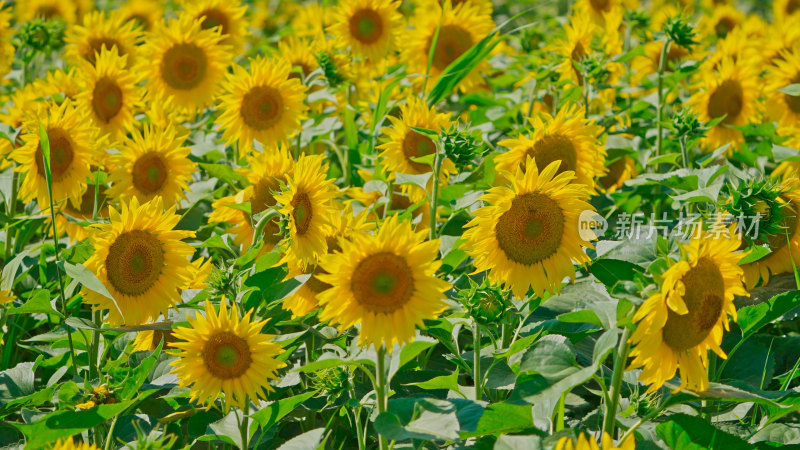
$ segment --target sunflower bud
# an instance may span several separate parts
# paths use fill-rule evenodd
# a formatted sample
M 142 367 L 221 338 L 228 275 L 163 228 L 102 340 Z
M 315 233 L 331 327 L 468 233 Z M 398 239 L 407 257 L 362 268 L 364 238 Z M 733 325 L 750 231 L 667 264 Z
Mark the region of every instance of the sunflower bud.
M 326 52 L 322 52 L 316 55 L 316 59 L 326 78 L 330 87 L 336 87 L 345 81 L 345 80 L 333 60 L 333 55 Z
M 55 20 L 46 20 L 36 19 L 23 24 L 15 36 L 20 44 L 18 47 L 29 49 L 31 53 L 42 52 L 48 53 L 60 49 L 64 44 L 64 37 L 66 26 L 63 21 Z
M 691 52 L 691 47 L 698 43 L 694 39 L 696 34 L 691 25 L 680 16 L 669 17 L 665 26 L 665 33 L 671 42 Z
M 479 130 L 474 130 L 460 129 L 454 124 L 449 130 L 443 131 L 441 138 L 442 146 L 446 157 L 453 161 L 457 168 L 461 169 L 467 165 L 472 163 L 478 158 L 484 155 L 488 149 L 481 139 Z
M 773 179 L 764 179 L 760 180 L 749 180 L 737 189 L 732 189 L 730 202 L 725 205 L 725 210 L 734 216 L 734 220 L 748 223 L 739 223 L 743 230 L 751 232 L 743 233 L 750 244 L 768 242 L 772 245 L 773 241 L 784 239 L 784 231 L 781 225 L 783 218 L 782 210 L 787 204 L 780 197 L 782 190 L 780 185 Z M 758 227 L 750 227 L 750 222 L 758 220 Z
M 496 286 L 491 286 L 487 279 L 480 285 L 470 280 L 471 288 L 462 290 L 458 294 L 462 299 L 469 311 L 471 316 L 477 320 L 482 325 L 487 325 L 501 321 L 510 304 L 509 294 Z
M 350 389 L 350 374 L 346 369 L 339 367 L 331 367 L 333 368 L 324 369 L 313 374 L 311 381 L 313 387 L 321 392 L 329 398 L 329 403 L 332 403 L 348 390 Z
M 704 136 L 707 130 L 707 129 L 700 121 L 695 113 L 689 109 L 683 109 L 676 113 L 673 118 L 673 127 L 676 133 L 680 137 L 685 137 L 689 139 L 699 138 Z

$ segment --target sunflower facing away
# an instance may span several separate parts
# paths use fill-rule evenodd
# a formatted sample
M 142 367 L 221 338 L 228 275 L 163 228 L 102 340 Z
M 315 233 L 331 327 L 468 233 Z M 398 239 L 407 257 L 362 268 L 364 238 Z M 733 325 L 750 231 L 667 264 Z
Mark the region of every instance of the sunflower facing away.
M 404 21 L 397 9 L 400 3 L 393 0 L 342 0 L 334 13 L 335 18 L 330 30 L 331 34 L 335 36 L 341 49 L 349 47 L 354 54 L 366 57 L 378 61 L 394 49 L 400 31 L 405 25 Z
M 601 442 L 598 444 L 593 437 L 587 436 L 587 433 L 580 433 L 578 439 L 574 440 L 566 436 L 559 439 L 555 446 L 555 450 L 635 450 L 635 440 L 632 434 L 616 447 L 611 437 L 608 433 L 604 432 Z
M 433 86 L 443 71 L 454 61 L 496 28 L 490 15 L 479 15 L 477 6 L 466 3 L 455 9 L 449 0 L 442 7 L 437 7 L 434 11 L 416 14 L 412 20 L 413 28 L 407 31 L 402 48 L 402 54 L 409 74 L 426 74 L 429 53 L 437 27 L 441 24 L 427 83 L 428 88 Z M 481 73 L 488 69 L 488 63 L 482 62 L 472 72 L 459 82 L 458 87 L 461 92 L 466 92 L 483 83 Z M 421 87 L 426 82 L 422 76 L 414 77 L 414 83 Z
M 543 297 L 545 290 L 551 294 L 560 292 L 561 282 L 567 275 L 574 280 L 575 272 L 573 261 L 584 264 L 590 261 L 583 248 L 592 248 L 591 243 L 583 239 L 578 232 L 578 216 L 585 210 L 595 211 L 587 202 L 591 193 L 585 185 L 572 183 L 575 177 L 572 171 L 558 172 L 559 162 L 552 162 L 540 172 L 534 159 L 528 158 L 525 170 L 517 166 L 513 175 L 509 173 L 510 187 L 498 186 L 491 189 L 481 199 L 489 204 L 475 211 L 476 217 L 468 223 L 464 238 L 467 242 L 467 253 L 475 258 L 474 265 L 477 273 L 489 270 L 489 281 L 510 287 L 517 298 L 523 299 L 531 286 L 538 297 Z
M 217 28 L 222 35 L 222 44 L 231 46 L 235 54 L 241 53 L 248 36 L 248 24 L 245 16 L 247 5 L 242 5 L 240 1 L 218 0 L 186 0 L 181 3 L 185 13 L 194 19 L 201 20 L 201 28 L 206 29 L 213 29 Z
M 736 252 L 742 244 L 733 224 L 725 233 L 700 232 L 687 244 L 682 247 L 687 257 L 669 268 L 664 274 L 661 289 L 644 302 L 634 316 L 637 326 L 630 340 L 632 345 L 630 369 L 643 368 L 639 378 L 642 382 L 649 385 L 648 392 L 656 391 L 680 369 L 681 377 L 681 387 L 701 392 L 708 389 L 708 348 L 725 360 L 726 356 L 720 347 L 724 330 L 728 330 L 728 316 L 736 317 L 736 311 L 733 301 L 735 295 L 748 296 L 743 284 L 743 272 L 738 262 L 745 256 L 746 252 Z
M 215 200 L 212 205 L 212 211 L 207 220 L 211 223 L 227 223 L 233 225 L 228 231 L 234 235 L 234 243 L 242 246 L 246 249 L 252 246 L 255 230 L 252 216 L 276 205 L 275 193 L 280 192 L 281 184 L 287 182 L 287 177 L 292 175 L 295 163 L 284 146 L 283 147 L 266 148 L 264 154 L 258 153 L 247 157 L 248 164 L 243 173 L 251 184 L 238 193 Z M 261 239 L 264 244 L 263 251 L 270 251 L 282 239 L 279 219 L 275 218 L 264 226 Z M 252 214 L 229 206 L 249 202 Z
M 131 136 L 121 143 L 120 153 L 111 157 L 110 164 L 116 168 L 110 171 L 110 179 L 112 186 L 109 190 L 109 195 L 117 199 L 136 197 L 143 203 L 158 196 L 163 197 L 165 205 L 173 205 L 185 196 L 184 191 L 188 190 L 188 184 L 197 168 L 188 157 L 191 150 L 184 145 L 184 138 L 172 123 L 165 128 L 157 125 L 143 124 L 141 131 L 137 129 L 130 130 Z
M 65 59 L 75 64 L 79 64 L 85 61 L 95 65 L 97 55 L 104 48 L 108 50 L 116 48 L 120 56 L 127 56 L 127 67 L 131 67 L 136 62 L 137 46 L 142 40 L 143 36 L 133 22 L 126 21 L 118 12 L 114 12 L 109 15 L 100 11 L 94 11 L 85 16 L 81 25 L 69 27 L 65 39 L 66 44 L 65 51 Z
M 304 103 L 306 89 L 300 80 L 290 77 L 291 66 L 288 61 L 281 59 L 256 58 L 250 60 L 249 71 L 238 65 L 233 65 L 233 73 L 229 74 L 224 84 L 225 92 L 220 99 L 222 113 L 216 121 L 224 130 L 222 136 L 230 142 L 238 141 L 240 155 L 244 155 L 252 148 L 253 140 L 257 140 L 265 146 L 271 146 L 285 141 L 300 129 L 306 107 Z
M 415 327 L 423 324 L 423 319 L 432 319 L 445 310 L 444 294 L 452 285 L 436 277 L 435 273 L 442 263 L 438 259 L 439 239 L 425 241 L 426 231 L 413 231 L 410 221 L 399 221 L 398 216 L 393 216 L 382 224 L 375 234 L 358 233 L 352 234 L 352 241 L 339 239 L 342 251 L 322 256 L 320 265 L 328 273 L 318 275 L 319 280 L 333 287 L 317 295 L 323 309 L 320 313 L 320 320 L 327 320 L 344 330 L 360 323 L 359 345 L 375 344 L 376 349 L 383 345 L 391 351 L 394 343 L 402 344 L 412 341 L 415 334 Z
M 134 197 L 121 203 L 121 213 L 112 207 L 109 211 L 110 224 L 97 225 L 100 230 L 90 235 L 91 244 L 95 251 L 85 264 L 107 288 L 116 302 L 96 292 L 84 288 L 84 300 L 96 310 L 108 310 L 107 323 L 114 325 L 138 325 L 157 318 L 159 314 L 167 315 L 168 308 L 180 301 L 180 290 L 188 288 L 195 273 L 188 260 L 195 250 L 182 240 L 194 236 L 194 231 L 173 230 L 181 216 L 176 214 L 174 206 L 165 211 L 161 197 L 142 204 Z
M 22 179 L 20 194 L 21 199 L 26 202 L 35 197 L 41 209 L 49 208 L 49 199 L 43 155 L 40 143 L 39 119 L 45 129 L 49 140 L 53 203 L 57 204 L 67 199 L 71 200 L 76 206 L 80 207 L 83 195 L 87 188 L 87 178 L 91 173 L 90 165 L 100 158 L 98 131 L 84 115 L 78 111 L 70 101 L 66 101 L 59 105 L 49 102 L 42 104 L 37 114 L 28 116 L 22 126 L 22 138 L 23 145 L 15 149 L 9 156 L 19 164 L 14 170 L 26 175 Z
M 251 316 L 252 310 L 240 318 L 235 303 L 229 313 L 223 298 L 218 313 L 210 302 L 206 302 L 205 317 L 199 314 L 188 320 L 190 327 L 178 327 L 174 332 L 174 337 L 180 341 L 170 344 L 179 351 L 174 353 L 180 358 L 170 364 L 176 368 L 171 371 L 179 377 L 179 387 L 191 386 L 191 401 L 196 399 L 202 404 L 212 405 L 221 392 L 225 394 L 224 403 L 226 412 L 232 406 L 243 408 L 249 398 L 253 401 L 267 398 L 266 393 L 273 390 L 268 383 L 268 379 L 277 379 L 277 370 L 286 365 L 275 358 L 283 352 L 282 347 L 270 341 L 275 336 L 260 333 L 267 320 L 255 321 Z
M 331 217 L 336 211 L 332 201 L 337 193 L 333 180 L 327 178 L 327 163 L 324 163 L 325 155 L 302 156 L 296 164 L 292 175 L 288 177 L 286 189 L 275 197 L 280 206 L 279 212 L 288 218 L 290 246 L 290 250 L 304 267 L 310 264 L 315 264 L 318 258 L 327 253 L 327 244 L 326 237 L 332 228 Z
M 231 48 L 220 43 L 222 39 L 218 28 L 210 29 L 202 29 L 202 22 L 182 13 L 176 18 L 171 19 L 167 25 L 162 23 L 153 31 L 142 49 L 141 65 L 138 69 L 148 81 L 147 86 L 154 101 L 162 101 L 171 96 L 175 106 L 191 114 L 212 104 L 218 87 L 224 77 L 232 58 Z
M 134 123 L 134 115 L 141 97 L 141 89 L 137 86 L 138 80 L 133 72 L 125 69 L 127 56 L 118 56 L 116 46 L 109 50 L 105 49 L 99 52 L 94 67 L 88 65 L 82 72 L 82 82 L 84 89 L 77 97 L 77 101 L 80 107 L 88 112 L 93 122 L 103 133 L 115 138 L 124 137 L 126 130 Z
M 557 173 L 568 171 L 575 172 L 575 183 L 583 184 L 591 188 L 595 184 L 594 179 L 606 172 L 604 165 L 606 154 L 604 146 L 597 137 L 602 133 L 602 128 L 584 117 L 582 106 L 572 105 L 561 109 L 554 118 L 545 112 L 529 119 L 534 131 L 531 137 L 522 137 L 500 141 L 499 145 L 511 148 L 494 159 L 498 175 L 495 184 L 506 184 L 504 173 L 513 174 L 518 167 L 524 170 L 528 157 L 534 158 L 540 171 L 555 161 L 561 161 Z
M 712 150 L 729 143 L 733 144 L 728 151 L 733 152 L 734 147 L 744 141 L 743 135 L 740 130 L 728 126 L 731 125 L 744 125 L 754 119 L 757 113 L 759 86 L 758 73 L 752 65 L 741 61 L 734 62 L 731 58 L 726 58 L 721 61 L 718 72 L 714 71 L 702 74 L 699 88 L 689 101 L 701 122 L 708 122 L 716 118 L 725 117 L 722 121 L 710 129 L 701 144 L 707 150 Z

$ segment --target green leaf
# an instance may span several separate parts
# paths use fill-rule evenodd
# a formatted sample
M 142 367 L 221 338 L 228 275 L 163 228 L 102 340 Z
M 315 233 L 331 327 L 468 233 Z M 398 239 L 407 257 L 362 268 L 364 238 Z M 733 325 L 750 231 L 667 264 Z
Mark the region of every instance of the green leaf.
M 278 450 L 308 450 L 320 448 L 326 428 L 318 428 L 306 432 L 294 437 L 278 447 Z
M 589 268 L 589 272 L 605 285 L 611 288 L 621 280 L 633 280 L 636 274 L 644 271 L 641 267 L 631 262 L 621 260 L 604 258 L 594 261 Z
M 533 426 L 532 409 L 529 405 L 518 405 L 505 402 L 501 402 L 488 405 L 480 418 L 477 426 L 475 430 L 471 432 L 462 431 L 460 434 L 461 439 L 466 439 L 472 437 L 491 435 L 497 435 L 503 433 L 520 433 L 524 432 L 529 433 L 534 432 L 538 434 L 544 435 L 544 433 Z
M 209 174 L 209 176 L 218 178 L 230 182 L 236 182 L 244 185 L 249 184 L 248 179 L 243 175 L 237 172 L 230 166 L 226 164 L 208 163 L 200 163 L 199 166 Z
M 752 263 L 759 260 L 768 255 L 771 254 L 771 250 L 766 246 L 755 245 L 749 248 L 749 253 L 743 258 L 739 261 L 739 265 L 743 265 Z
M 796 96 L 794 97 L 800 96 L 800 83 L 795 83 L 789 85 L 782 88 L 777 88 L 778 91 L 790 96 Z
M 301 394 L 276 401 L 269 404 L 260 410 L 252 414 L 251 418 L 261 426 L 265 431 L 270 429 L 276 423 L 294 410 L 301 404 L 316 394 L 316 391 L 312 391 Z
M 390 364 L 388 376 L 388 380 L 391 381 L 396 372 L 419 355 L 419 354 L 439 343 L 436 340 L 426 336 L 417 336 L 413 342 L 405 345 L 398 351 L 393 352 Z
M 563 336 L 551 335 L 541 339 L 529 350 L 523 356 L 520 366 L 520 370 L 524 372 L 534 372 L 539 374 L 550 380 L 559 380 L 579 370 L 574 354 L 574 350 L 567 344 L 566 340 Z
M 16 314 L 26 314 L 37 313 L 54 314 L 62 318 L 64 317 L 61 313 L 54 309 L 51 303 L 50 291 L 43 289 L 37 289 L 34 293 L 24 304 L 19 307 L 13 308 L 9 308 L 7 312 L 9 315 Z
M 670 449 L 679 450 L 710 449 L 708 448 L 731 450 L 746 450 L 753 449 L 752 445 L 738 437 L 721 431 L 704 420 L 698 417 L 689 416 L 684 414 L 676 414 L 669 417 L 667 421 L 658 425 L 656 429 L 657 434 L 661 437 Z
M 420 174 L 416 175 L 412 174 L 408 174 L 397 172 L 396 174 L 395 172 L 396 182 L 397 185 L 409 184 L 413 184 L 418 186 L 427 192 L 427 185 L 432 176 L 432 172 L 428 172 L 424 174 Z
M 112 301 L 122 316 L 122 312 L 119 308 L 115 299 L 105 286 L 97 277 L 94 273 L 81 264 L 73 264 L 66 262 L 64 264 L 66 274 L 75 280 L 76 280 L 83 286 L 106 297 Z
M 763 327 L 792 310 L 800 306 L 800 291 L 790 291 L 773 297 L 765 302 L 760 304 L 741 308 L 738 312 L 737 322 L 742 331 L 743 339 L 750 337 Z
M 162 340 L 154 351 L 146 358 L 139 363 L 133 370 L 130 377 L 127 378 L 125 383 L 119 393 L 120 397 L 127 400 L 134 397 L 146 380 L 148 376 L 158 360 L 161 353 L 164 341 Z
M 11 400 L 30 395 L 34 392 L 34 381 L 35 377 L 33 369 L 34 362 L 23 362 L 12 368 L 0 372 L 0 405 L 5 406 L 7 400 Z
M 461 394 L 458 383 L 459 372 L 457 368 L 454 372 L 449 375 L 438 376 L 426 381 L 406 384 L 412 386 L 416 386 L 422 389 L 429 390 L 444 389 L 453 391 Z

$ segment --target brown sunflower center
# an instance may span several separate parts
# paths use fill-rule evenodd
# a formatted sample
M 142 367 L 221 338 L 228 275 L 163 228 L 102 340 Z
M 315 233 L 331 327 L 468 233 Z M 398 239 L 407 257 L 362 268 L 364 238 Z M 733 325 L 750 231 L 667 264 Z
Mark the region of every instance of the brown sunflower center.
M 625 158 L 620 158 L 607 166 L 608 171 L 606 175 L 598 179 L 598 183 L 605 189 L 608 189 L 615 185 L 623 174 L 626 167 L 626 162 Z
M 551 163 L 560 160 L 560 164 L 557 173 L 561 173 L 568 170 L 575 171 L 577 166 L 577 153 L 573 143 L 568 137 L 558 134 L 546 136 L 536 142 L 533 147 L 528 149 L 524 158 L 520 163 L 520 167 L 524 171 L 528 156 L 535 158 L 537 168 L 541 171 Z
M 152 338 L 151 343 L 151 349 L 156 349 L 163 339 L 165 348 L 169 343 L 178 341 L 171 330 L 153 330 Z
M 576 63 L 581 62 L 586 56 L 586 51 L 584 47 L 581 42 L 576 42 L 574 47 L 570 54 L 571 62 Z M 579 85 L 583 85 L 583 75 L 579 69 L 573 64 L 572 69 L 576 76 Z
M 91 217 L 94 211 L 95 195 L 96 189 L 95 184 L 89 184 L 86 191 L 82 196 L 80 209 L 75 206 L 71 199 L 67 203 L 65 209 L 67 213 L 79 217 Z M 102 212 L 105 208 L 103 206 L 106 202 L 106 197 L 105 192 L 107 188 L 103 185 L 100 185 L 97 197 L 98 209 L 98 215 L 102 217 L 106 215 Z
M 800 114 L 800 97 L 784 94 L 784 99 L 786 103 L 789 108 L 793 113 Z M 800 73 L 797 73 L 791 80 L 789 84 L 793 84 L 800 83 Z
M 781 232 L 775 234 L 769 235 L 767 239 L 772 252 L 778 251 L 787 245 L 787 241 L 793 236 L 797 229 L 798 223 L 798 214 L 797 216 L 798 206 L 793 202 L 789 202 L 785 207 L 780 210 L 781 217 L 777 224 Z
M 411 130 L 406 135 L 402 142 L 402 149 L 408 164 L 418 173 L 426 173 L 432 170 L 430 165 L 414 161 L 410 158 L 417 158 L 433 154 L 435 151 L 435 143 L 429 138 L 415 131 Z
M 564 226 L 564 216 L 557 202 L 545 194 L 537 193 L 527 193 L 516 197 L 512 201 L 511 207 L 499 218 L 495 227 L 496 238 L 500 248 L 511 261 L 525 265 L 532 265 L 548 258 L 556 252 L 561 244 Z
M 311 277 L 306 281 L 305 286 L 309 288 L 315 295 L 331 288 L 332 286 L 320 280 L 317 277 L 318 274 L 327 274 L 329 273 L 320 267 L 312 268 L 309 273 L 312 273 Z
M 703 257 L 698 260 L 697 265 L 688 271 L 682 278 L 685 288 L 685 294 L 683 298 L 689 312 L 683 315 L 679 315 L 671 310 L 668 311 L 668 317 L 663 329 L 663 341 L 675 351 L 685 351 L 703 342 L 722 314 L 725 287 L 723 277 L 716 263 L 708 257 Z
M 109 281 L 116 290 L 126 295 L 137 296 L 144 294 L 156 283 L 164 266 L 165 259 L 161 241 L 148 231 L 140 230 L 132 230 L 119 235 L 111 245 L 105 262 Z
M 590 0 L 590 3 L 593 10 L 600 12 L 608 12 L 611 7 L 611 0 Z
M 400 308 L 411 299 L 414 291 L 414 278 L 413 273 L 405 258 L 390 252 L 381 252 L 366 257 L 358 264 L 352 275 L 351 287 L 355 300 L 361 305 L 367 309 L 374 312 L 391 313 Z
M 62 15 L 61 11 L 57 8 L 53 6 L 49 5 L 44 5 L 37 8 L 35 16 L 44 18 L 45 19 L 50 19 L 56 17 L 61 17 Z
M 454 61 L 473 46 L 473 40 L 469 31 L 458 25 L 443 25 L 440 30 L 434 53 L 432 66 L 441 71 L 445 69 Z M 430 48 L 433 36 L 426 47 L 426 55 Z
M 202 49 L 196 45 L 191 43 L 181 43 L 173 46 L 165 52 L 161 65 L 161 73 L 164 80 L 171 88 L 181 90 L 190 90 L 201 84 L 205 77 L 208 67 L 207 57 Z
M 260 86 L 250 89 L 244 96 L 241 105 L 240 113 L 243 121 L 250 127 L 259 130 L 264 130 L 270 128 L 280 121 L 284 107 L 282 94 L 276 89 L 268 86 Z
M 106 123 L 110 122 L 121 110 L 123 101 L 123 94 L 118 84 L 110 78 L 104 77 L 97 81 L 93 90 L 92 105 L 95 113 L 99 119 Z
M 230 27 L 228 17 L 225 13 L 213 8 L 202 11 L 197 17 L 204 17 L 201 26 L 204 29 L 211 29 L 220 26 L 222 34 L 228 34 Z
M 708 114 L 712 119 L 727 115 L 721 123 L 729 124 L 734 122 L 742 111 L 744 102 L 743 98 L 744 96 L 742 87 L 738 81 L 732 79 L 728 79 L 718 86 L 710 96 L 707 109 Z
M 89 46 L 82 55 L 84 59 L 90 62 L 94 65 L 96 62 L 97 54 L 101 53 L 103 49 L 109 51 L 114 47 L 116 47 L 119 55 L 122 56 L 126 54 L 119 42 L 115 39 L 110 37 L 105 36 L 103 37 L 96 37 L 88 39 Z
M 272 192 L 280 189 L 280 181 L 285 181 L 285 177 L 271 177 L 267 176 L 259 179 L 255 185 L 250 200 L 252 214 L 257 214 L 277 204 Z
M 724 37 L 732 30 L 737 26 L 737 22 L 734 18 L 727 16 L 720 18 L 714 28 L 716 35 L 721 38 Z
M 133 185 L 140 191 L 149 194 L 154 194 L 161 191 L 166 181 L 168 173 L 166 162 L 161 154 L 157 152 L 149 152 L 138 158 L 134 164 L 132 175 Z
M 148 31 L 151 29 L 151 24 L 148 16 L 144 14 L 137 13 L 133 13 L 128 16 L 128 21 L 134 21 L 137 26 L 143 30 Z
M 218 332 L 211 336 L 205 344 L 202 351 L 203 359 L 208 370 L 215 376 L 219 378 L 226 379 L 236 378 L 241 376 L 246 373 L 252 362 L 252 357 L 250 347 L 245 339 L 231 332 L 223 331 Z
M 68 173 L 74 158 L 73 144 L 68 134 L 64 129 L 57 128 L 47 130 L 50 149 L 50 162 L 51 178 L 54 182 L 62 179 Z M 40 144 L 37 149 L 36 158 L 38 173 L 45 180 L 45 173 L 44 156 Z
M 360 42 L 368 45 L 379 41 L 383 34 L 383 23 L 380 14 L 372 9 L 364 8 L 355 12 L 349 20 L 349 27 L 351 36 Z
M 786 15 L 790 15 L 800 10 L 800 0 L 790 0 L 786 5 L 785 9 Z
M 294 196 L 291 202 L 292 210 L 292 216 L 297 230 L 297 234 L 305 234 L 309 229 L 313 215 L 312 205 L 308 194 L 303 192 L 297 192 Z

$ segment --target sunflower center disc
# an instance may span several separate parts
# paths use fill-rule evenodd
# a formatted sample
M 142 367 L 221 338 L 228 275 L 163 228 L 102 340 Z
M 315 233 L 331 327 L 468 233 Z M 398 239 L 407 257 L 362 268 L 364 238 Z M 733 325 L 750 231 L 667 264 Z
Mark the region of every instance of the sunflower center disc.
M 305 234 L 309 228 L 313 215 L 311 201 L 306 193 L 299 192 L 295 194 L 291 202 L 292 210 L 292 214 L 298 234 Z
M 200 84 L 205 77 L 208 64 L 206 55 L 201 48 L 194 44 L 188 43 L 182 43 L 173 46 L 165 52 L 161 67 L 161 73 L 164 80 L 171 88 L 181 90 L 191 90 Z
M 472 47 L 473 43 L 472 37 L 468 31 L 457 25 L 445 25 L 440 28 L 440 32 L 436 46 L 433 59 L 433 66 L 437 69 L 441 71 L 445 69 L 455 60 Z M 426 48 L 430 48 L 430 41 Z
M 61 12 L 56 8 L 52 6 L 47 5 L 37 8 L 35 16 L 40 17 L 46 19 L 51 19 L 57 17 L 61 17 Z
M 253 88 L 245 94 L 241 104 L 241 116 L 246 125 L 257 130 L 265 130 L 275 125 L 281 118 L 284 107 L 282 95 L 278 90 L 268 86 L 259 86 Z
M 789 202 L 780 212 L 781 216 L 782 216 L 778 222 L 779 232 L 774 234 L 769 235 L 767 239 L 769 244 L 770 250 L 774 252 L 779 250 L 786 246 L 787 242 L 787 235 L 791 238 L 794 234 L 798 226 L 797 205 L 793 202 Z
M 519 163 L 524 172 L 528 156 L 535 158 L 536 165 L 540 171 L 544 169 L 551 163 L 557 161 L 561 161 L 557 173 L 559 174 L 565 171 L 575 171 L 577 166 L 577 153 L 573 143 L 570 139 L 559 134 L 544 137 L 535 143 L 533 147 L 528 149 L 524 160 Z
M 94 65 L 96 62 L 97 54 L 101 53 L 104 47 L 108 51 L 109 51 L 116 46 L 119 55 L 124 57 L 125 53 L 120 45 L 115 39 L 108 37 L 97 37 L 89 39 L 89 47 L 82 57 Z
M 137 159 L 134 165 L 132 176 L 134 186 L 139 190 L 148 194 L 153 194 L 159 192 L 166 181 L 168 172 L 167 168 L 162 156 L 156 152 L 149 152 Z
M 202 351 L 203 359 L 209 371 L 214 375 L 219 378 L 225 379 L 236 378 L 244 374 L 250 366 L 252 362 L 251 352 L 247 341 L 233 333 L 229 332 L 219 332 L 210 337 Z
M 271 192 L 279 190 L 281 180 L 285 182 L 285 177 L 261 177 L 254 187 L 253 194 L 250 199 L 252 214 L 257 214 L 276 204 L 276 200 Z
M 367 309 L 374 312 L 392 313 L 409 301 L 414 291 L 414 280 L 413 273 L 405 258 L 390 252 L 381 252 L 367 257 L 358 264 L 352 276 L 351 287 L 355 300 Z
M 683 276 L 682 281 L 685 286 L 685 294 L 683 298 L 689 312 L 684 315 L 680 315 L 669 309 L 668 318 L 663 330 L 663 339 L 671 348 L 677 351 L 685 351 L 701 343 L 707 336 L 719 319 L 722 312 L 724 293 L 724 280 L 720 271 L 714 261 L 707 257 L 703 257 L 698 260 L 697 265 Z
M 796 96 L 791 96 L 784 93 L 784 99 L 786 103 L 789 108 L 793 113 L 800 114 L 800 97 Z M 790 84 L 795 84 L 800 83 L 800 73 L 797 73 L 791 81 Z
M 128 18 L 128 20 L 133 20 L 142 30 L 149 31 L 151 26 L 149 19 L 146 15 L 142 14 L 131 14 Z
M 591 4 L 593 10 L 598 11 L 605 12 L 609 11 L 611 6 L 611 2 L 608 0 L 590 0 L 590 4 Z
M 419 173 L 426 173 L 432 171 L 431 165 L 414 161 L 410 158 L 416 158 L 426 156 L 434 153 L 435 149 L 435 144 L 431 139 L 415 131 L 411 130 L 406 135 L 402 143 L 402 149 L 408 163 L 411 167 Z
M 308 273 L 312 273 L 311 277 L 306 281 L 305 286 L 309 288 L 313 293 L 317 294 L 322 292 L 332 287 L 331 285 L 321 281 L 317 278 L 317 274 L 327 274 L 329 273 L 320 267 L 316 267 L 311 269 Z
M 220 25 L 222 34 L 229 34 L 229 22 L 227 16 L 221 11 L 212 8 L 203 11 L 197 16 L 204 18 L 201 24 L 201 28 L 206 29 L 211 29 Z
M 531 265 L 542 261 L 553 255 L 561 244 L 564 225 L 564 216 L 557 202 L 544 194 L 538 193 L 529 193 L 518 196 L 512 200 L 511 208 L 499 218 L 495 228 L 496 237 L 499 246 L 510 260 L 523 265 Z
M 721 38 L 726 36 L 736 25 L 736 21 L 730 17 L 722 17 L 719 21 L 715 26 L 715 32 L 717 36 Z
M 787 15 L 790 15 L 794 13 L 799 10 L 800 10 L 800 0 L 791 0 L 786 4 L 786 8 L 785 10 Z
M 133 230 L 119 235 L 109 248 L 109 252 L 105 262 L 109 281 L 117 291 L 130 296 L 139 296 L 148 291 L 156 283 L 164 265 L 164 253 L 161 242 L 157 237 L 146 231 L 140 230 Z
M 94 111 L 98 118 L 107 123 L 118 114 L 122 107 L 122 91 L 116 82 L 108 78 L 102 78 L 96 82 L 93 92 L 92 103 Z
M 743 91 L 741 85 L 736 80 L 726 80 L 714 90 L 714 92 L 710 95 L 707 110 L 709 115 L 712 119 L 727 115 L 721 123 L 729 124 L 734 122 L 741 112 L 743 105 Z
M 381 37 L 383 33 L 383 26 L 381 16 L 374 10 L 365 8 L 359 10 L 354 13 L 349 22 L 350 34 L 358 41 L 365 44 L 371 44 L 377 42 Z
M 74 154 L 71 141 L 68 134 L 63 130 L 59 128 L 55 128 L 47 131 L 50 148 L 50 163 L 51 177 L 53 181 L 57 181 L 64 177 L 68 171 L 74 158 Z M 43 179 L 45 178 L 45 169 L 41 143 L 37 150 L 36 157 L 36 161 L 38 172 Z

